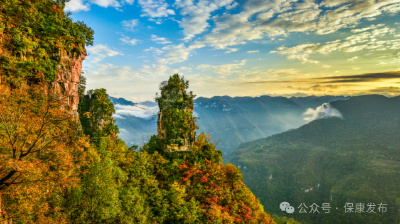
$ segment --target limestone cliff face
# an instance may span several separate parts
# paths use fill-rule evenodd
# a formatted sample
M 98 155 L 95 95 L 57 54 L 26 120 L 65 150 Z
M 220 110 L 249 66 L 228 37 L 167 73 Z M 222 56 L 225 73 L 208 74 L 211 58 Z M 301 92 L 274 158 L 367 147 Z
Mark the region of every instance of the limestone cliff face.
M 52 56 L 58 56 L 60 60 L 58 67 L 58 74 L 54 80 L 49 85 L 49 92 L 58 96 L 63 96 L 66 100 L 65 109 L 71 111 L 74 116 L 78 117 L 77 111 L 79 102 L 78 89 L 78 84 L 80 81 L 80 77 L 82 69 L 82 65 L 83 61 L 87 55 L 86 49 L 83 46 L 83 49 L 78 56 L 77 52 L 71 53 L 61 49 L 56 53 Z M 14 53 L 10 53 L 4 45 L 11 41 L 9 37 L 3 34 L 0 29 L 0 56 L 8 57 Z M 28 60 L 23 54 L 21 57 L 21 61 Z M 0 84 L 2 80 L 0 76 Z M 1 76 L 1 68 L 0 70 L 0 74 Z
M 59 52 L 60 60 L 60 64 L 58 67 L 59 71 L 54 81 L 51 82 L 49 87 L 51 93 L 58 95 L 59 94 L 66 98 L 66 109 L 71 111 L 72 114 L 76 117 L 78 117 L 78 112 L 77 112 L 79 101 L 78 88 L 78 84 L 80 81 L 80 77 L 82 69 L 82 64 L 87 54 L 85 48 L 77 58 L 75 54 L 73 55 L 69 55 L 64 51 Z

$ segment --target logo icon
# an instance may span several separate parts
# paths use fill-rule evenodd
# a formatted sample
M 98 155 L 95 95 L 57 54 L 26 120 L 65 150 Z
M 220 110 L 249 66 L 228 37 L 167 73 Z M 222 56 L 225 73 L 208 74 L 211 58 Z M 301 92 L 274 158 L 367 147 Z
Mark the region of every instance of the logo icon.
M 290 214 L 294 213 L 295 210 L 294 207 L 290 206 L 291 205 L 287 202 L 282 202 L 280 205 L 280 207 L 281 211 L 285 211 Z

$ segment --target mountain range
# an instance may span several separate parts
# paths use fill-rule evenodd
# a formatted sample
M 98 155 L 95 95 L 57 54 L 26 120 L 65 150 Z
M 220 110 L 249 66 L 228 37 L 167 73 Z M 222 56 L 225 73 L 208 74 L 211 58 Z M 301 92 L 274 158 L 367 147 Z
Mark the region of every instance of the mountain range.
M 308 109 L 317 107 L 323 104 L 338 100 L 346 100 L 351 97 L 337 96 L 328 96 L 290 97 L 292 98 L 264 96 L 256 97 L 241 97 L 215 96 L 211 98 L 200 97 L 194 100 L 194 115 L 200 118 L 196 123 L 199 127 L 197 131 L 198 135 L 203 132 L 210 134 L 214 142 L 218 142 L 218 148 L 224 152 L 224 156 L 237 149 L 240 143 L 257 139 L 262 138 L 298 127 L 309 122 L 305 113 Z M 158 109 L 156 102 L 147 101 L 140 103 L 136 103 L 120 98 L 109 97 L 116 109 L 116 113 L 114 117 L 121 133 L 118 135 L 129 145 L 142 145 L 149 140 L 152 135 L 157 134 L 156 113 Z
M 389 98 L 379 95 L 356 96 L 348 100 L 341 100 L 322 105 L 325 109 L 329 108 L 333 112 L 340 113 L 335 116 L 316 119 L 298 128 L 264 138 L 240 144 L 239 149 L 230 154 L 225 161 L 238 166 L 243 172 L 244 182 L 260 200 L 268 212 L 291 217 L 299 221 L 310 223 L 374 223 L 378 224 L 399 223 L 400 219 L 400 131 L 400 97 Z M 295 212 L 291 214 L 281 210 L 279 206 L 284 201 L 289 203 L 295 208 Z M 329 214 L 322 210 L 323 203 L 329 203 L 331 208 Z M 319 213 L 315 212 L 310 213 L 310 205 L 319 206 Z M 301 204 L 308 206 L 307 213 L 300 213 Z M 375 213 L 366 211 L 373 205 Z M 346 212 L 346 206 L 353 208 L 352 212 Z

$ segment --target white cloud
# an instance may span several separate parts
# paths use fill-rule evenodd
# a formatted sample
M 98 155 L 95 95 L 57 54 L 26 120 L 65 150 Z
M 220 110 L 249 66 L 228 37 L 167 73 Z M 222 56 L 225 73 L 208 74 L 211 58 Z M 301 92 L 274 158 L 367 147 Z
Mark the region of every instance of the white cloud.
M 352 29 L 351 32 L 357 33 L 366 31 L 371 29 L 375 29 L 379 27 L 386 25 L 384 24 L 378 24 L 376 25 L 371 25 L 371 26 L 359 29 Z
M 196 49 L 204 47 L 205 45 L 196 41 L 195 42 L 191 42 L 193 43 L 187 47 L 185 47 L 183 43 L 182 43 L 178 45 L 169 45 L 162 48 L 162 50 L 167 52 L 164 58 L 156 58 L 155 60 L 160 63 L 165 64 L 171 64 L 188 60 L 189 57 L 192 51 Z
M 169 9 L 168 8 L 168 4 L 162 0 L 139 0 L 138 3 L 140 4 L 142 8 L 143 14 L 139 15 L 142 17 L 146 16 L 149 17 L 153 18 L 156 17 L 167 17 L 170 15 L 175 15 L 175 13 L 173 10 Z
M 243 5 L 243 11 L 236 14 L 225 14 L 213 17 L 215 26 L 212 31 L 203 37 L 205 43 L 217 49 L 224 49 L 230 46 L 243 44 L 250 40 L 262 39 L 266 37 L 274 38 L 275 36 L 284 35 L 295 32 L 300 32 L 313 33 L 321 35 L 332 33 L 344 28 L 353 28 L 360 23 L 362 19 L 372 18 L 384 14 L 388 14 L 392 15 L 400 11 L 400 2 L 397 0 L 383 0 L 378 3 L 367 0 L 326 0 L 317 5 L 314 1 L 280 0 L 262 1 L 260 0 L 248 0 Z M 354 33 L 372 30 L 384 25 L 379 24 L 375 27 L 371 27 L 358 29 L 353 29 Z M 350 51 L 358 49 L 350 48 Z
M 196 2 L 192 0 L 176 0 L 175 4 L 177 8 L 181 8 L 180 13 L 183 17 L 181 21 L 178 22 L 180 27 L 184 29 L 185 36 L 183 40 L 188 41 L 196 35 L 204 32 L 207 27 L 209 27 L 209 23 L 207 22 L 210 18 L 212 12 L 221 8 L 222 7 L 227 6 L 233 2 L 233 0 L 200 0 Z
M 87 51 L 92 54 L 94 54 L 94 57 L 91 62 L 90 60 L 89 62 L 96 63 L 102 60 L 106 57 L 110 57 L 118 55 L 123 55 L 123 53 L 112 50 L 108 47 L 104 45 L 100 44 L 92 46 L 90 46 L 86 47 Z
M 358 56 L 354 56 L 354 57 L 347 59 L 347 61 L 353 61 L 359 58 Z
M 134 27 L 138 25 L 139 21 L 138 19 L 134 19 L 130 20 L 124 20 L 121 22 L 122 24 L 125 28 L 125 30 L 130 31 L 134 31 Z
M 118 1 L 114 0 L 89 0 L 94 4 L 96 4 L 103 7 L 107 8 L 109 6 L 117 8 L 121 7 L 121 5 Z
M 247 51 L 247 53 L 255 53 L 259 52 L 259 50 L 256 50 L 252 51 Z
M 111 116 L 115 119 L 125 119 L 125 118 L 118 114 L 114 114 Z M 120 130 L 121 132 L 121 129 Z
M 163 20 L 164 19 L 159 18 L 155 19 L 153 18 L 149 18 L 148 21 L 151 21 L 156 23 L 157 24 L 162 24 Z
M 339 40 L 327 42 L 321 45 L 320 43 L 312 44 L 303 44 L 291 47 L 290 48 L 283 46 L 277 48 L 277 51 L 270 51 L 270 53 L 278 53 L 284 55 L 288 55 L 287 58 L 290 59 L 297 59 L 303 62 L 312 63 L 318 63 L 318 61 L 308 59 L 309 56 L 314 53 L 327 54 L 333 51 L 351 52 L 355 52 L 363 50 L 363 49 L 376 50 L 396 49 L 398 47 L 398 43 L 394 40 L 378 40 L 386 35 L 395 33 L 395 28 L 384 27 L 382 28 L 377 28 L 370 31 L 358 32 L 355 34 L 347 37 L 343 40 Z M 348 59 L 349 61 L 357 59 L 359 57 L 354 57 L 356 58 Z M 370 25 L 370 27 L 364 30 L 368 30 L 372 29 Z M 380 27 L 383 25 L 379 25 L 375 27 Z
M 336 117 L 343 118 L 342 114 L 336 109 L 332 107 L 331 106 L 329 103 L 325 103 L 315 109 L 310 108 L 303 114 L 308 117 L 305 117 L 304 120 L 309 121 L 331 117 Z
M 152 118 L 152 116 L 158 112 L 159 110 L 158 106 L 150 107 L 149 107 L 142 105 L 137 105 L 133 106 L 116 104 L 117 105 L 114 105 L 116 112 L 113 117 L 123 118 L 122 115 L 127 116 L 133 116 L 147 119 Z
M 234 64 L 228 64 L 216 65 L 202 64 L 197 66 L 196 69 L 201 70 L 210 70 L 210 69 L 215 73 L 217 73 L 223 75 L 231 75 L 229 74 L 240 72 L 234 69 L 238 69 L 245 65 L 246 61 L 247 60 L 242 60 L 241 62 Z
M 64 11 L 70 11 L 74 12 L 81 11 L 86 11 L 90 10 L 90 4 L 83 4 L 83 1 L 81 0 L 72 0 L 68 2 L 66 2 Z
M 125 0 L 125 3 L 132 5 L 134 2 L 134 0 Z
M 140 72 L 140 74 L 145 75 L 145 77 L 149 77 L 162 76 L 166 75 L 169 73 L 173 73 L 172 70 L 172 69 L 165 65 L 157 65 L 153 64 L 152 66 L 144 65 L 140 69 L 136 70 Z
M 159 44 L 167 44 L 172 42 L 169 41 L 165 39 L 167 38 L 162 37 L 158 37 L 155 35 L 151 35 L 151 40 Z
M 129 37 L 125 36 L 122 37 L 124 38 L 120 38 L 121 41 L 130 45 L 136 45 L 139 40 L 137 39 L 130 39 Z
M 225 8 L 228 10 L 234 8 L 239 5 L 237 2 L 233 2 L 231 5 L 227 5 Z
M 309 55 L 307 54 L 300 54 L 294 55 L 295 54 L 287 56 L 288 59 L 297 59 L 302 62 L 305 63 L 311 63 L 316 64 L 320 63 L 320 61 L 312 60 L 308 59 Z
M 151 47 L 150 48 L 143 50 L 146 51 L 152 51 L 156 54 L 158 55 L 163 53 L 165 52 L 157 48 Z

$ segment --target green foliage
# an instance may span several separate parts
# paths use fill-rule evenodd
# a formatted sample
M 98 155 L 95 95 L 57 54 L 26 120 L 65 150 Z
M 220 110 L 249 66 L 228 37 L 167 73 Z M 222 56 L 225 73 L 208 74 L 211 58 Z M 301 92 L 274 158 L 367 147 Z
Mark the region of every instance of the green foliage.
M 84 49 L 84 44 L 93 45 L 93 30 L 85 25 L 83 22 L 73 22 L 68 13 L 64 13 L 63 9 L 66 1 L 40 0 L 25 1 L 19 0 L 3 0 L 0 5 L 0 38 L 6 40 L 0 50 L 4 52 L 0 58 L 0 75 L 5 75 L 6 79 L 11 83 L 18 83 L 21 78 L 34 77 L 39 73 L 44 74 L 45 81 L 52 81 L 56 76 L 59 69 L 57 66 L 61 63 L 60 53 L 65 52 L 71 57 L 78 57 Z
M 292 218 L 288 218 L 284 216 L 282 217 L 277 216 L 279 215 L 274 214 L 273 216 L 272 214 L 272 218 L 276 223 L 277 224 L 300 224 L 300 222 L 298 222 Z
M 192 117 L 193 107 L 193 99 L 195 95 L 186 93 L 186 90 L 189 86 L 189 82 L 185 80 L 177 74 L 175 74 L 166 82 L 160 83 L 161 97 L 156 99 L 160 108 L 160 112 L 158 116 L 159 122 L 159 136 L 163 141 L 165 145 L 173 145 L 175 144 L 179 147 L 185 145 L 190 148 L 195 138 L 195 129 L 199 128 L 195 124 L 196 118 Z
M 82 125 L 84 134 L 89 135 L 91 139 L 97 141 L 98 138 L 110 135 L 115 137 L 119 133 L 118 126 L 114 125 L 114 120 L 112 115 L 115 111 L 114 106 L 109 99 L 109 97 L 105 89 L 98 89 L 94 90 L 89 90 L 85 96 L 81 96 L 79 105 L 78 110 L 80 114 L 80 118 Z

